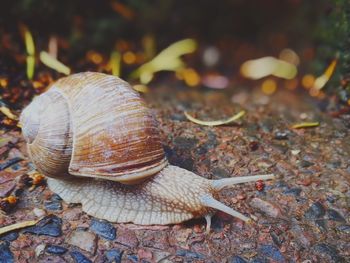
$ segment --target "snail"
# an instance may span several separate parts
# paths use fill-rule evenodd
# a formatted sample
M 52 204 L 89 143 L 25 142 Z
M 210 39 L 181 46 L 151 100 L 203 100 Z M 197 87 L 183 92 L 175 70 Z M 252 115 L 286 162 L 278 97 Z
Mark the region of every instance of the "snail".
M 168 164 L 162 146 L 156 121 L 140 96 L 128 83 L 116 77 L 101 73 L 86 72 L 72 75 L 58 80 L 47 91 L 35 98 L 22 112 L 20 118 L 23 136 L 26 141 L 29 156 L 38 171 L 46 176 L 49 188 L 67 203 L 81 203 L 83 211 L 94 217 L 118 223 L 129 222 L 146 225 L 159 224 L 176 224 L 193 218 L 204 217 L 207 222 L 207 231 L 210 227 L 212 214 L 219 210 L 245 221 L 250 221 L 248 217 L 216 200 L 222 188 L 241 183 L 262 180 L 273 179 L 273 174 L 209 180 L 179 167 Z

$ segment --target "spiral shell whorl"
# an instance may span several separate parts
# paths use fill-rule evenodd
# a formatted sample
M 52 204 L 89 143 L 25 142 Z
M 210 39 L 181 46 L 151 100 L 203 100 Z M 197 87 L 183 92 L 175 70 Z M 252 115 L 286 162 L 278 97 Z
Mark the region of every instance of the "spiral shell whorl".
M 67 102 L 59 91 L 54 88 L 38 97 L 25 109 L 21 115 L 22 131 L 27 142 L 28 152 L 37 169 L 42 173 L 50 177 L 58 178 L 64 176 L 69 176 L 68 171 L 72 150 L 72 135 L 69 108 Z
M 22 127 L 22 132 L 25 139 L 27 143 L 32 143 L 35 139 L 38 133 L 40 125 L 40 118 L 41 118 L 40 114 L 42 111 L 41 98 L 40 100 L 37 96 L 32 102 L 22 113 L 20 119 L 20 123 Z

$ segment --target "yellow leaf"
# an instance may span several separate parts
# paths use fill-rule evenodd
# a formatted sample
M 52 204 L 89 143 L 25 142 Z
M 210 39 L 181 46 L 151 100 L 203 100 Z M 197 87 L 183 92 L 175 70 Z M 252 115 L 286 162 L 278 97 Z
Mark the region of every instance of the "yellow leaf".
M 13 120 L 18 120 L 18 117 L 11 112 L 10 109 L 4 106 L 2 106 L 1 105 L 0 110 L 4 115 Z
M 115 51 L 111 53 L 110 61 L 110 65 L 112 70 L 112 74 L 119 77 L 120 76 L 121 60 L 121 56 L 119 52 Z
M 32 226 L 38 223 L 41 220 L 29 220 L 31 221 L 26 221 L 18 223 L 17 223 L 0 228 L 0 235 L 4 234 L 11 231 L 19 229 L 26 227 Z
M 322 75 L 317 78 L 316 79 L 314 83 L 314 88 L 319 89 L 319 90 L 323 88 L 329 80 L 333 74 L 337 64 L 337 59 L 334 59 L 330 64 Z
M 33 78 L 35 69 L 35 57 L 31 55 L 30 55 L 26 57 L 27 65 L 27 75 L 28 79 L 32 80 L 31 79 Z
M 315 127 L 319 126 L 319 122 L 301 122 L 303 123 L 298 123 L 293 125 L 292 128 L 294 129 L 307 128 L 311 127 Z
M 41 51 L 43 52 L 40 52 L 40 59 L 42 63 L 58 72 L 68 75 L 70 74 L 70 68 L 65 65 L 56 59 L 46 52 L 45 51 Z
M 242 117 L 245 113 L 245 111 L 240 111 L 240 112 L 236 114 L 230 118 L 225 120 L 207 121 L 203 121 L 195 118 L 190 115 L 186 112 L 184 112 L 185 115 L 188 120 L 197 124 L 207 126 L 216 126 L 228 124 L 233 122 Z
M 27 54 L 33 56 L 35 53 L 35 48 L 33 38 L 31 33 L 26 26 L 25 28 L 24 26 L 24 37 L 25 43 Z

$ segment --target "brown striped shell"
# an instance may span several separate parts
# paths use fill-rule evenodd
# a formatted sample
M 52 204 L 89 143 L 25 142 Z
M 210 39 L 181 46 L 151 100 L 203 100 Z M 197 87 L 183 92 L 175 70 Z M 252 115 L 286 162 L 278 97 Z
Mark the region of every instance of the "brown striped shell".
M 59 80 L 46 92 L 37 97 L 22 113 L 20 120 L 23 133 L 28 145 L 28 152 L 37 169 L 48 177 L 58 178 L 67 177 L 72 175 L 77 176 L 99 178 L 122 182 L 128 184 L 137 182 L 162 170 L 167 164 L 159 136 L 156 123 L 145 104 L 137 92 L 132 89 L 129 84 L 116 77 L 100 73 L 87 72 L 75 74 Z

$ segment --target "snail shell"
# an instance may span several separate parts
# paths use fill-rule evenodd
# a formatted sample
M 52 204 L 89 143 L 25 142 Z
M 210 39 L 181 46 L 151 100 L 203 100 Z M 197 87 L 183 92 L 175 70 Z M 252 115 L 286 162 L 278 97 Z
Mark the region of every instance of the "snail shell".
M 164 154 L 156 123 L 145 103 L 136 92 L 124 81 L 116 77 L 100 73 L 87 72 L 75 74 L 59 80 L 51 86 L 49 90 L 36 98 L 23 111 L 20 118 L 24 138 L 27 142 L 29 156 L 39 171 L 48 177 L 48 186 L 54 192 L 60 195 L 62 199 L 69 203 L 81 203 L 84 211 L 93 216 L 115 222 L 132 222 L 140 224 L 165 224 L 178 223 L 196 217 L 206 217 L 208 230 L 210 227 L 210 219 L 215 210 L 220 210 L 246 221 L 250 219 L 216 200 L 221 189 L 239 183 L 261 180 L 272 179 L 274 175 L 263 175 L 229 178 L 217 180 L 208 180 L 184 169 L 168 164 Z
M 118 78 L 100 73 L 87 72 L 60 79 L 48 91 L 36 98 L 23 112 L 21 116 L 24 137 L 28 143 L 28 151 L 37 169 L 44 174 L 50 177 L 59 177 L 72 175 L 106 179 L 126 183 L 134 183 L 158 172 L 167 165 L 156 124 L 144 102 L 134 90 L 124 81 Z

